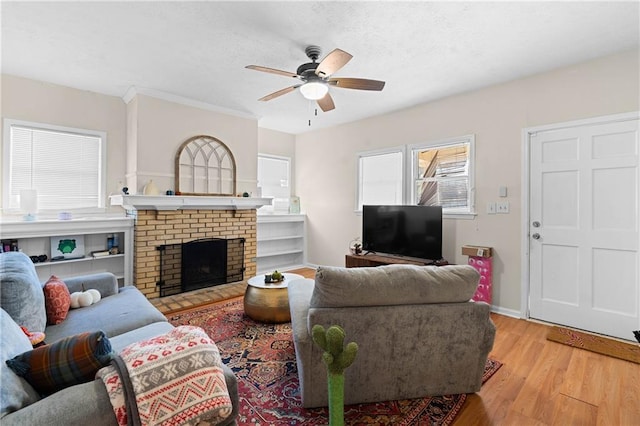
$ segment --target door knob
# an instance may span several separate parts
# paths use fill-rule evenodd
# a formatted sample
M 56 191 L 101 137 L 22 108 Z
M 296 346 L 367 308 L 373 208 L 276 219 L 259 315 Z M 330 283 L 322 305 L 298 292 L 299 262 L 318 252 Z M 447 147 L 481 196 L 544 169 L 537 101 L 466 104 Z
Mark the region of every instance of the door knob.
M 540 239 L 540 234 L 538 233 L 534 233 L 533 235 L 532 233 L 532 238 L 536 240 Z

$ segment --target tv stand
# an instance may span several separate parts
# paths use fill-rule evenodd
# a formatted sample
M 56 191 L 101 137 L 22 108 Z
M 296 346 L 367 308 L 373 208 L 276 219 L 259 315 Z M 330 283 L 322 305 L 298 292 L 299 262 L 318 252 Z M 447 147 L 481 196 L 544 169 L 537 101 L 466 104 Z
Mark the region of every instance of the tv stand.
M 431 261 L 427 260 L 423 261 L 412 259 L 406 259 L 398 257 L 369 254 L 363 255 L 355 255 L 347 254 L 345 257 L 345 265 L 347 268 L 358 267 L 373 267 L 392 264 L 406 264 L 422 266 L 431 265 L 442 266 L 448 264 L 445 260 Z

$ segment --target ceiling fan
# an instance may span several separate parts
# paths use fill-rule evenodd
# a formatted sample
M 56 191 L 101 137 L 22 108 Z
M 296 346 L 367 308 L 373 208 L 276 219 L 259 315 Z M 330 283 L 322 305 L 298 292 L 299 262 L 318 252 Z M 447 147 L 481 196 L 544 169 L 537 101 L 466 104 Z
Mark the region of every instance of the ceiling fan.
M 317 60 L 321 53 L 320 47 L 312 45 L 305 49 L 306 54 L 312 62 L 301 64 L 294 73 L 256 65 L 249 65 L 245 68 L 295 78 L 301 81 L 301 83 L 282 89 L 262 97 L 258 101 L 268 101 L 293 91 L 299 88 L 303 96 L 310 100 L 315 100 L 324 112 L 332 110 L 336 107 L 329 93 L 329 86 L 350 89 L 381 91 L 384 87 L 385 81 L 356 78 L 350 78 L 330 77 L 337 71 L 347 64 L 352 57 L 352 55 L 340 49 L 335 49 L 319 62 Z

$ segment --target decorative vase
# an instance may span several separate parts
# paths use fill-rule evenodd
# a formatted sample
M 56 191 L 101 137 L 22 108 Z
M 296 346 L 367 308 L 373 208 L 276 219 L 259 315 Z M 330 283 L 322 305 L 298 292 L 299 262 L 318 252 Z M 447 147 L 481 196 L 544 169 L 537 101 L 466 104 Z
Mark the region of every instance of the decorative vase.
M 150 180 L 147 184 L 143 189 L 143 194 L 146 195 L 159 195 L 160 191 L 153 181 L 154 180 Z
M 358 255 L 362 254 L 362 242 L 361 242 L 359 237 L 357 237 L 357 238 L 351 241 L 349 245 L 349 249 L 352 255 Z

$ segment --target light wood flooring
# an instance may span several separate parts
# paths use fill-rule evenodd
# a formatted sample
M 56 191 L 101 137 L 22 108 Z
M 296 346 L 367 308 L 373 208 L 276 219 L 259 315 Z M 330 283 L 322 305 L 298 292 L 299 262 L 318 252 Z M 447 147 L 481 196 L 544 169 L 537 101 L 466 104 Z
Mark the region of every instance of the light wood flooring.
M 468 396 L 462 411 L 457 417 L 454 425 L 614 425 L 627 426 L 640 425 L 640 365 L 546 340 L 549 326 L 533 322 L 492 314 L 492 318 L 497 328 L 496 339 L 490 356 L 504 363 L 501 369 L 484 385 L 479 393 Z
M 549 326 L 496 314 L 491 314 L 497 329 L 495 344 L 490 356 L 504 364 L 482 388 L 479 393 L 468 395 L 464 406 L 454 422 L 454 426 L 481 425 L 589 425 L 640 426 L 640 365 L 546 340 Z M 225 299 L 243 294 L 247 283 L 237 283 L 194 292 L 185 296 L 176 296 L 151 301 L 164 313 Z M 315 270 L 307 268 L 291 271 L 309 278 L 314 278 Z

